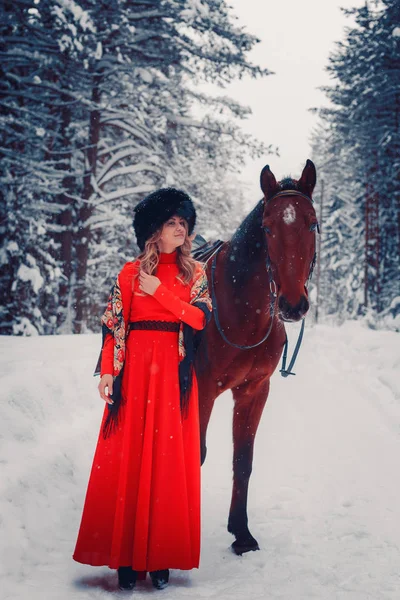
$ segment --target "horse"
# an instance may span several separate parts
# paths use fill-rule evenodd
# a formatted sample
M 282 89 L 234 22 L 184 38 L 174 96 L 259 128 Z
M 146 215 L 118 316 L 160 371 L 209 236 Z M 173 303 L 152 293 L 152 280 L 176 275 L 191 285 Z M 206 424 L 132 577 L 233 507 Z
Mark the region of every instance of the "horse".
M 201 457 L 202 465 L 206 457 L 206 439 L 207 427 L 216 398 L 226 390 L 232 390 L 234 403 L 233 424 L 233 488 L 227 529 L 236 538 L 231 547 L 237 555 L 260 548 L 249 530 L 247 512 L 248 483 L 252 470 L 254 441 L 261 416 L 269 393 L 270 379 L 279 362 L 286 339 L 284 323 L 303 320 L 309 308 L 307 285 L 316 259 L 316 235 L 318 223 L 312 200 L 312 193 L 316 183 L 316 170 L 312 161 L 307 160 L 300 179 L 287 178 L 277 182 L 268 165 L 262 169 L 260 180 L 263 197 L 246 217 L 229 241 L 220 242 L 211 260 L 206 261 L 206 271 L 213 300 L 213 316 L 204 331 L 200 347 L 205 348 L 208 360 L 206 369 L 196 368 L 198 384 L 200 421 Z

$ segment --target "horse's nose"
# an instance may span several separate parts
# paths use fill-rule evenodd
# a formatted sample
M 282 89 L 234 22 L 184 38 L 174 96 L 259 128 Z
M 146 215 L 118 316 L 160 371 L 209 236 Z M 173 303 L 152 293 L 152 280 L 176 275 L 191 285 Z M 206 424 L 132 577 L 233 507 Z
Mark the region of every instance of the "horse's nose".
M 294 306 L 289 303 L 285 297 L 285 296 L 280 295 L 278 304 L 279 308 L 281 317 L 284 321 L 298 321 L 308 312 L 309 308 L 309 303 L 307 298 L 303 294 L 300 298 L 300 301 Z

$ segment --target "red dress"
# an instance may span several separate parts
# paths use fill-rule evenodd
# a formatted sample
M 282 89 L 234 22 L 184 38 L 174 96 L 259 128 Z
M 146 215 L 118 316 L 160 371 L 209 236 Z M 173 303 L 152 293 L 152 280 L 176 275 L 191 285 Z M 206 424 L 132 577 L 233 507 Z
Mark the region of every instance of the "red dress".
M 191 569 L 199 565 L 200 543 L 200 453 L 197 382 L 194 376 L 187 418 L 181 419 L 178 371 L 178 333 L 154 330 L 131 330 L 128 336 L 122 384 L 122 396 L 126 399 L 119 409 L 121 417 L 118 430 L 105 440 L 102 434 L 102 428 L 108 409 L 106 405 L 89 481 L 78 539 L 73 557 L 78 562 L 93 565 L 107 565 L 112 568 L 129 566 L 138 571 L 152 571 L 170 568 Z M 196 306 L 188 304 L 191 284 L 184 285 L 177 277 L 176 251 L 171 254 L 161 253 L 156 275 L 162 282 L 153 296 L 139 292 L 137 277 L 132 293 L 132 275 L 137 270 L 138 262 L 126 264 L 119 275 L 124 311 L 129 317 L 128 321 L 157 320 L 176 322 L 184 321 L 195 329 L 202 329 L 205 324 L 204 313 Z M 112 373 L 113 339 L 108 335 L 103 349 L 101 373 Z M 132 307 L 125 307 L 128 297 Z

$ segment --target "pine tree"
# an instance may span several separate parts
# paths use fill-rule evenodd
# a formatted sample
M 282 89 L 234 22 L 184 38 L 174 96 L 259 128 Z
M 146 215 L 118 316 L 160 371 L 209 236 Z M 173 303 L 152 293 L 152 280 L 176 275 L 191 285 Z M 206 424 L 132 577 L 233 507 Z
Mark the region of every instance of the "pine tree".
M 364 295 L 362 304 L 364 312 L 371 309 L 377 313 L 387 309 L 399 292 L 398 276 L 399 268 L 399 224 L 400 166 L 398 159 L 400 146 L 399 113 L 400 85 L 400 38 L 398 25 L 400 21 L 400 4 L 393 0 L 383 0 L 372 7 L 367 5 L 347 11 L 348 16 L 355 19 L 354 27 L 348 29 L 345 41 L 337 45 L 337 50 L 331 55 L 328 69 L 335 83 L 325 90 L 334 107 L 320 110 L 321 119 L 326 123 L 325 132 L 326 144 L 325 153 L 315 156 L 316 161 L 328 155 L 338 166 L 333 174 L 334 186 L 339 186 L 340 196 L 352 197 L 353 209 L 346 215 L 354 222 L 358 237 L 359 250 L 352 256 L 364 269 L 363 279 Z M 351 291 L 360 285 L 360 267 L 354 274 L 353 264 L 349 264 L 344 285 Z M 329 219 L 333 215 L 345 215 L 348 202 L 338 207 L 332 195 Z M 330 260 L 337 261 L 344 248 L 337 242 L 330 247 Z M 355 314 L 350 305 L 346 307 L 348 314 Z M 346 228 L 343 218 L 340 223 Z
M 0 6 L 1 40 L 0 50 L 2 59 L 0 91 L 0 155 L 1 233 L 2 237 L 0 279 L 1 286 L 2 328 L 5 333 L 53 333 L 56 329 L 59 289 L 62 282 L 60 265 L 57 256 L 56 225 L 53 218 L 58 214 L 57 199 L 63 192 L 63 180 L 65 176 L 58 126 L 56 102 L 58 98 L 53 89 L 62 66 L 57 46 L 45 30 L 38 25 L 37 14 L 33 4 L 19 0 L 11 2 L 5 2 Z
M 361 242 L 364 234 L 362 212 L 358 209 L 364 193 L 362 182 L 353 177 L 357 170 L 352 153 L 347 151 L 347 147 L 340 147 L 334 131 L 327 123 L 321 123 L 313 133 L 312 154 L 318 165 L 318 182 L 314 195 L 317 213 L 320 224 L 319 273 L 318 313 L 340 322 L 349 317 L 355 318 L 361 314 L 364 301 L 363 279 L 364 275 L 364 248 Z M 317 286 L 316 276 L 311 285 Z
M 218 0 L 191 3 L 181 0 L 112 0 L 104 4 L 90 0 L 15 0 L 1 6 L 3 83 L 0 89 L 1 153 L 5 159 L 1 173 L 2 216 L 12 215 L 2 227 L 4 243 L 2 248 L 5 332 L 27 332 L 19 323 L 30 323 L 37 332 L 84 331 L 93 314 L 97 314 L 98 289 L 132 252 L 132 207 L 148 190 L 169 183 L 191 190 L 200 206 L 209 206 L 211 196 L 218 196 L 210 210 L 218 224 L 224 222 L 216 203 L 225 202 L 211 184 L 215 176 L 240 164 L 246 152 L 256 153 L 266 149 L 241 134 L 237 122 L 247 111 L 227 98 L 211 99 L 196 92 L 196 82 L 210 79 L 222 85 L 246 72 L 255 77 L 269 73 L 247 62 L 246 55 L 258 40 L 233 25 L 226 2 Z M 203 106 L 203 117 L 195 120 L 192 114 L 195 104 Z M 11 287 L 19 301 L 10 299 Z M 204 174 L 192 166 L 197 162 Z M 25 288 L 26 302 L 20 302 Z

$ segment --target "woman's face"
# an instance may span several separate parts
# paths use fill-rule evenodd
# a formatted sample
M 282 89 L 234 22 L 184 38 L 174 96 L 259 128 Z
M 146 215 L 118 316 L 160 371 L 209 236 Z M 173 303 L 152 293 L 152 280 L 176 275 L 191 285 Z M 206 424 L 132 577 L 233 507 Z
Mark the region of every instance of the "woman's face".
M 161 237 L 159 241 L 160 251 L 163 252 L 171 252 L 184 243 L 187 233 L 187 223 L 185 219 L 176 215 L 174 215 L 167 220 L 164 224 L 161 233 Z

